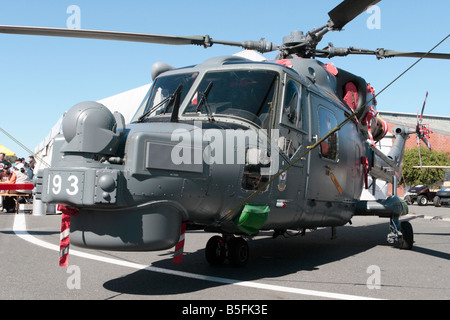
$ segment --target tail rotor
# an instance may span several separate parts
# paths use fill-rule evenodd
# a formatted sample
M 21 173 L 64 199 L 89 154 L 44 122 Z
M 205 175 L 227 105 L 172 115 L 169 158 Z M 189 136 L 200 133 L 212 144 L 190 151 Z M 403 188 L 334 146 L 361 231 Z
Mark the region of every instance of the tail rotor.
M 421 139 L 430 151 L 433 149 L 428 139 L 430 138 L 430 133 L 433 133 L 432 132 L 429 127 L 429 124 L 423 124 L 423 115 L 426 103 L 428 96 L 428 91 L 427 91 L 421 112 L 419 117 L 419 110 L 417 110 L 417 122 L 416 129 L 417 145 L 419 149 L 419 154 L 420 166 L 422 169 L 422 163 L 420 145 L 420 144 Z

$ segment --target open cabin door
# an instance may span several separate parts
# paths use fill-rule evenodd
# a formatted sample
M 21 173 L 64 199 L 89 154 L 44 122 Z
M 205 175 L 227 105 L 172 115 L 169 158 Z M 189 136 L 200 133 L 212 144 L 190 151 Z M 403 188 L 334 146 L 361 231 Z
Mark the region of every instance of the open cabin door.
M 278 145 L 280 152 L 280 159 L 279 163 L 280 171 L 287 167 L 290 163 L 298 158 L 304 152 L 308 142 L 309 118 L 309 108 L 307 92 L 300 83 L 286 75 L 282 92 L 281 108 L 277 117 L 277 123 L 275 127 L 278 131 L 279 136 Z M 305 198 L 306 178 L 306 158 L 297 162 L 279 177 L 274 183 L 272 190 L 272 198 L 277 199 L 277 207 L 286 207 L 288 206 L 292 209 L 298 210 L 300 200 Z
M 336 201 L 341 200 L 344 192 L 345 182 L 340 174 L 338 164 L 340 160 L 340 151 L 339 144 L 340 132 L 335 132 L 324 141 L 316 148 L 310 152 L 310 162 L 308 174 L 309 178 L 308 183 L 307 200 Z M 314 143 L 323 137 L 338 124 L 334 106 L 330 102 L 311 92 L 311 123 L 312 143 Z

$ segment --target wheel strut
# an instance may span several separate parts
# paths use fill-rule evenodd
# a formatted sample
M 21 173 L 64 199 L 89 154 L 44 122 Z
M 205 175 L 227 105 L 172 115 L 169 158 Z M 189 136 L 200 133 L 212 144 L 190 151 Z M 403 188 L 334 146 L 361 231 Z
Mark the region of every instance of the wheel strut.
M 412 225 L 407 221 L 399 222 L 398 218 L 394 217 L 390 219 L 390 232 L 387 237 L 387 241 L 390 243 L 398 242 L 399 249 L 404 249 L 408 250 L 412 249 L 414 241 L 414 235 Z

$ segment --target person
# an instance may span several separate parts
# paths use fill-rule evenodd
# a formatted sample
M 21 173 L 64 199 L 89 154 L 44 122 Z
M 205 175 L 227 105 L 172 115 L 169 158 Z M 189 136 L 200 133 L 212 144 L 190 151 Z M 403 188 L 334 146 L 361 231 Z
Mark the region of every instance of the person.
M 29 176 L 29 171 L 28 173 L 27 169 L 30 170 L 22 163 L 18 163 L 14 168 L 14 172 L 16 176 L 16 184 L 23 184 L 32 183 L 32 177 Z M 24 195 L 19 201 L 19 203 L 30 203 L 31 201 L 32 190 L 16 190 L 16 193 L 20 194 L 24 194 Z
M 17 176 L 14 172 L 10 170 L 12 166 L 8 163 L 3 165 L 2 171 L 0 174 L 0 190 L 2 184 L 11 184 L 16 183 Z M 14 213 L 16 209 L 16 202 L 14 197 L 3 196 L 3 209 L 4 209 L 9 213 Z
M 9 163 L 5 164 L 4 165 L 1 172 L 0 173 L 0 184 L 9 183 L 15 183 L 16 177 L 13 171 L 11 171 L 11 164 L 8 162 Z
M 36 161 L 33 155 L 30 155 L 29 158 L 29 166 L 32 171 L 34 171 L 35 165 L 36 165 Z
M 34 174 L 28 163 L 25 163 L 24 166 L 24 168 L 26 172 L 29 177 L 30 181 L 31 179 L 32 181 Z
M 17 164 L 14 168 L 14 174 L 16 175 L 16 179 L 15 183 L 19 184 L 32 183 L 32 182 L 27 172 L 23 163 L 19 163 L 21 164 Z M 32 192 L 32 190 L 17 190 L 16 189 L 17 193 L 22 193 L 31 194 Z
M 4 153 L 0 153 L 0 171 L 2 170 L 5 165 L 11 166 L 10 162 L 6 160 L 6 154 Z
M 22 163 L 21 158 L 16 158 L 15 162 L 12 164 L 13 168 L 15 168 L 15 166 L 21 163 Z

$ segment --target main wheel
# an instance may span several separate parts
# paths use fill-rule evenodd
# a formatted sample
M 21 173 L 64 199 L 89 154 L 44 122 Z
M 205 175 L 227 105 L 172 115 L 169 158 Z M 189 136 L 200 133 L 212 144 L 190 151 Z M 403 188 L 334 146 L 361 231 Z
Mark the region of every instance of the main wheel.
M 225 261 L 226 255 L 226 250 L 225 243 L 222 237 L 218 236 L 212 236 L 207 243 L 205 250 L 205 257 L 209 264 L 214 265 L 221 265 Z
M 399 240 L 398 242 L 399 244 L 399 248 L 402 249 L 408 250 L 412 249 L 414 241 L 414 235 L 412 226 L 408 221 L 404 221 L 400 224 L 402 236 Z
M 238 238 L 233 238 L 229 241 L 228 246 L 228 258 L 231 265 L 237 267 L 241 267 L 247 264 L 248 263 L 249 255 L 249 248 L 246 240 L 240 237 Z

